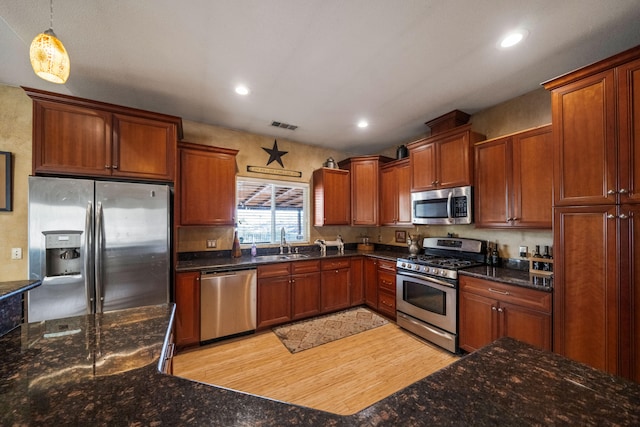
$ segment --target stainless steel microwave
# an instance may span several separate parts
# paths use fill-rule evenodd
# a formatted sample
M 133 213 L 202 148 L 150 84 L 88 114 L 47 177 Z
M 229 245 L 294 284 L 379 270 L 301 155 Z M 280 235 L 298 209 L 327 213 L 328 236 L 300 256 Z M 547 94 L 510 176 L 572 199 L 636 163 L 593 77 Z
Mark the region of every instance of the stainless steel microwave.
M 417 224 L 437 224 L 442 225 L 465 224 L 471 224 L 473 219 L 472 212 L 472 186 L 466 186 L 411 193 L 412 213 L 412 223 Z

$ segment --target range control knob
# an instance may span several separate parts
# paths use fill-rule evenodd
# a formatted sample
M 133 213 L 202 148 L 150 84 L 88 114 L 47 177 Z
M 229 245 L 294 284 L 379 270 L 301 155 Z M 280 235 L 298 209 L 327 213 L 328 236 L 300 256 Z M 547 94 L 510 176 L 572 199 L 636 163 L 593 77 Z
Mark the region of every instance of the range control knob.
M 432 268 L 432 273 L 435 274 L 439 274 L 439 270 L 434 268 L 433 270 Z
M 402 262 L 400 266 L 403 268 L 407 267 L 406 266 L 406 263 L 404 262 Z
M 420 268 L 420 266 L 418 265 L 414 265 L 414 269 L 417 270 L 421 269 Z

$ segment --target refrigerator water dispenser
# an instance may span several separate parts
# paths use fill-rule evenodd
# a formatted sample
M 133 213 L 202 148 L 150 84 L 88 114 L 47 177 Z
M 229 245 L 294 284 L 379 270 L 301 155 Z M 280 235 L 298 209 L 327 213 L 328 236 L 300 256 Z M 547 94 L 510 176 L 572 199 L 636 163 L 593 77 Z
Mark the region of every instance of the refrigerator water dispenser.
M 45 236 L 46 260 L 46 271 L 45 275 L 48 277 L 57 276 L 76 275 L 81 273 L 82 267 L 82 261 L 80 249 L 82 231 L 48 231 L 43 233 Z

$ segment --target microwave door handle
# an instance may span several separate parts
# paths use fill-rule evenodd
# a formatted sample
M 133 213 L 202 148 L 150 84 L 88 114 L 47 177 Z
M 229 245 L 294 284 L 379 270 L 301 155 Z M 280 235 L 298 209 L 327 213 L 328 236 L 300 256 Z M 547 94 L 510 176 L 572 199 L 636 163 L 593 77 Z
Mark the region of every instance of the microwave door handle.
M 447 215 L 449 219 L 452 219 L 452 203 L 453 191 L 451 191 L 448 193 L 447 202 Z

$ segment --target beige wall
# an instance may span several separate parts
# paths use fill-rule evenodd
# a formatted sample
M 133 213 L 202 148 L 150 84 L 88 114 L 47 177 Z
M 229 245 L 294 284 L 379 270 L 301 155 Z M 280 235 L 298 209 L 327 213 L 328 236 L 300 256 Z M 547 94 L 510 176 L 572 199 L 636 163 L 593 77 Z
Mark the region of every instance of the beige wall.
M 14 212 L 0 212 L 0 281 L 25 279 L 27 275 L 26 249 L 27 245 L 27 178 L 31 172 L 31 101 L 20 88 L 0 85 L 0 151 L 14 152 Z M 291 180 L 311 183 L 311 173 L 331 155 L 337 161 L 347 158 L 349 154 L 297 143 L 290 140 L 252 134 L 193 122 L 184 121 L 185 141 L 203 144 L 238 149 L 238 175 L 264 177 L 268 176 L 246 172 L 246 165 L 265 166 L 269 155 L 262 148 L 271 148 L 276 138 L 280 150 L 289 152 L 282 158 L 286 170 L 302 171 L 302 178 Z M 483 133 L 489 138 L 550 123 L 550 96 L 544 89 L 539 89 L 471 116 L 474 130 Z M 500 242 L 502 256 L 516 257 L 518 245 L 552 245 L 551 231 L 501 231 L 477 229 L 472 225 L 449 227 L 426 226 L 401 228 L 409 233 L 423 236 L 440 236 L 450 232 L 466 237 L 478 238 Z M 219 249 L 231 249 L 232 227 L 186 227 L 181 229 L 177 238 L 179 251 L 203 251 L 206 239 L 219 238 Z M 395 227 L 365 228 L 336 227 L 311 227 L 312 240 L 319 237 L 331 239 L 341 233 L 347 242 L 356 242 L 361 235 L 367 235 L 372 241 L 404 246 L 395 242 Z M 10 250 L 13 246 L 23 248 L 23 259 L 16 261 L 10 259 Z M 380 154 L 394 156 L 395 146 Z M 269 167 L 280 168 L 278 164 L 272 163 Z
M 27 259 L 27 213 L 28 177 L 31 173 L 32 107 L 31 101 L 21 88 L 0 85 L 0 151 L 7 151 L 13 153 L 13 212 L 0 212 L 0 281 L 22 280 L 28 278 Z M 11 248 L 22 248 L 24 257 L 20 260 L 11 260 Z

